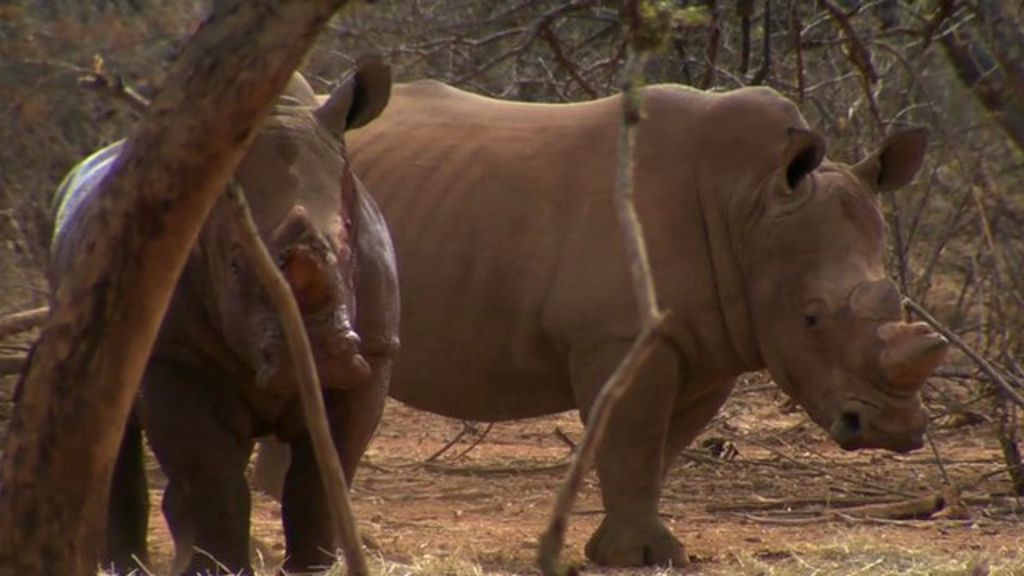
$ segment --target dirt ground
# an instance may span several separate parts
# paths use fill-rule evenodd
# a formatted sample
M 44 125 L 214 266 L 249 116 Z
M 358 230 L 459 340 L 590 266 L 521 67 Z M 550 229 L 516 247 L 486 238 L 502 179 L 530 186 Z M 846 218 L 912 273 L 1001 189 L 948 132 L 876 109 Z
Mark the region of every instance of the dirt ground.
M 763 378 L 747 378 L 715 421 L 670 473 L 660 510 L 671 528 L 686 544 L 691 564 L 679 573 L 722 574 L 1024 574 L 1022 502 L 1008 495 L 1009 483 L 1000 466 L 999 448 L 987 426 L 953 418 L 936 419 L 931 434 L 943 467 L 929 448 L 908 455 L 842 452 Z M 422 566 L 418 569 L 386 570 L 387 574 L 535 574 L 536 539 L 544 527 L 573 444 L 583 433 L 575 413 L 487 426 L 433 416 L 392 402 L 355 482 L 353 499 L 363 531 L 389 566 Z M 580 496 L 569 529 L 565 560 L 583 564 L 583 543 L 600 520 L 601 506 L 596 479 L 591 475 Z M 256 494 L 252 529 L 268 568 L 283 554 L 279 509 L 268 497 Z M 939 495 L 946 484 L 942 470 L 963 495 L 958 501 L 947 493 L 944 506 L 926 519 L 895 518 L 891 502 Z M 172 549 L 158 513 L 159 478 L 154 474 L 154 573 L 165 572 Z M 659 574 L 665 571 L 625 571 L 583 566 L 584 574 Z M 866 519 L 862 506 L 882 505 Z M 437 453 L 458 437 L 448 451 Z

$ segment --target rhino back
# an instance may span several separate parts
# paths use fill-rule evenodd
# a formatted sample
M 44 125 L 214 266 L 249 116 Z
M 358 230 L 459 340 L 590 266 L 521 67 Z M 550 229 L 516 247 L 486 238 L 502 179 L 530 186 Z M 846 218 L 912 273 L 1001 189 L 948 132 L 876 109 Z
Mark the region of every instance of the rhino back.
M 636 307 L 613 201 L 621 101 L 616 97 L 581 104 L 553 105 L 504 102 L 474 95 L 434 82 L 396 86 L 388 109 L 376 123 L 353 133 L 349 140 L 354 167 L 382 207 L 395 241 L 403 299 L 402 344 L 392 388 L 394 396 L 413 405 L 454 416 L 490 420 L 529 416 L 573 408 L 565 355 L 569 343 L 632 338 L 638 330 Z M 663 304 L 683 319 L 673 329 L 695 357 L 707 353 L 725 363 L 736 361 L 718 348 L 728 348 L 705 217 L 701 189 L 730 190 L 736 179 L 721 175 L 758 162 L 751 150 L 739 149 L 746 135 L 722 130 L 722 115 L 742 119 L 775 113 L 760 100 L 775 101 L 773 93 L 756 91 L 726 98 L 672 85 L 648 88 L 648 118 L 640 130 L 637 151 L 637 195 Z M 768 128 L 765 140 L 780 137 Z M 783 110 L 778 123 L 789 123 Z
M 80 162 L 68 172 L 57 189 L 53 199 L 54 227 L 51 245 L 51 281 L 55 281 L 64 268 L 68 258 L 73 257 L 70 253 L 82 219 L 83 210 L 93 199 L 99 183 L 108 172 L 121 148 L 122 142 L 118 141 L 92 154 Z

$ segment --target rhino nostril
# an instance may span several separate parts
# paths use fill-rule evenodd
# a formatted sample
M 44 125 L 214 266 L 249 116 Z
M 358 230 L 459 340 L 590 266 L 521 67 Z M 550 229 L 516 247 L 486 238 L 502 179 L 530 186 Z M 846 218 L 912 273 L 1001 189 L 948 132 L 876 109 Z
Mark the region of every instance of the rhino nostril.
M 861 425 L 860 416 L 858 413 L 850 411 L 845 411 L 840 414 L 840 424 L 844 431 L 851 435 L 859 435 L 861 432 Z

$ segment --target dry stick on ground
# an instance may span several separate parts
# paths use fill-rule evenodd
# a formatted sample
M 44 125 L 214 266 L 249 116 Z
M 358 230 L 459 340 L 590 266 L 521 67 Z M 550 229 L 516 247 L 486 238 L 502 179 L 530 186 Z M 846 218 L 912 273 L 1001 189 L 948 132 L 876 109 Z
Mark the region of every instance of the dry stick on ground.
M 642 71 L 646 58 L 646 50 L 631 45 L 624 71 L 623 105 L 619 144 L 618 170 L 615 199 L 617 212 L 625 235 L 626 253 L 630 260 L 633 283 L 642 323 L 642 330 L 623 360 L 602 388 L 592 406 L 585 432 L 557 498 L 549 523 L 539 542 L 538 563 L 543 575 L 552 576 L 568 572 L 558 563 L 572 506 L 582 484 L 584 475 L 591 466 L 597 449 L 606 431 L 608 421 L 622 396 L 635 381 L 637 372 L 652 352 L 657 340 L 658 331 L 667 316 L 659 310 L 641 225 L 634 205 L 634 154 L 636 127 L 641 118 L 640 86 L 642 82 Z M 631 34 L 637 34 L 639 16 L 633 16 Z M 639 11 L 639 2 L 627 3 L 626 11 Z
M 327 424 L 327 417 L 315 362 L 299 308 L 291 290 L 260 237 L 252 217 L 242 189 L 235 181 L 229 185 L 227 196 L 246 256 L 251 262 L 280 316 L 299 383 L 299 392 L 304 414 L 320 472 L 336 537 L 340 540 L 350 576 L 363 576 L 369 573 L 367 562 L 362 549 L 348 493 L 347 483 Z
M 880 485 L 877 479 L 862 479 L 831 469 L 827 470 L 818 466 L 796 459 L 752 437 L 743 437 L 742 441 L 749 442 L 800 468 L 860 486 L 906 498 L 915 498 L 914 494 Z
M 425 459 L 424 462 L 428 463 L 435 461 L 449 450 L 471 431 L 471 427 L 468 421 L 463 421 L 461 430 L 449 441 L 439 449 Z

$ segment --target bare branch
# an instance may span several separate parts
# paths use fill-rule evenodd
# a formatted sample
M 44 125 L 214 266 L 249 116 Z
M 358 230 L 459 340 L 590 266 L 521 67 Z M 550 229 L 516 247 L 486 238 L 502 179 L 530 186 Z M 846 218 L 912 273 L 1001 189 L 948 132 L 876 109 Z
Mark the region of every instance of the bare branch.
M 139 113 L 144 113 L 150 103 L 148 99 L 126 84 L 123 78 L 119 75 L 102 70 L 80 77 L 78 81 L 80 87 L 104 93 L 126 104 L 133 110 Z
M 932 327 L 977 364 L 984 373 L 989 376 L 998 389 L 1019 406 L 1024 407 L 1024 396 L 1009 382 L 1001 371 L 997 369 L 987 360 L 976 352 L 969 346 L 956 334 L 940 322 L 918 303 L 906 296 L 903 300 L 904 305 Z
M 763 40 L 762 59 L 760 67 L 751 79 L 751 84 L 756 85 L 762 85 L 770 73 L 772 64 L 771 45 L 771 0 L 765 0 L 765 5 L 763 19 Z

